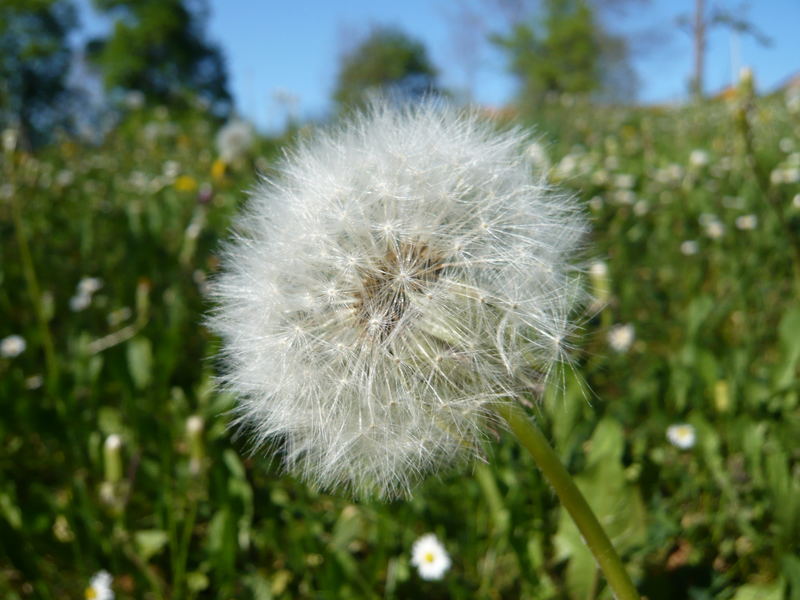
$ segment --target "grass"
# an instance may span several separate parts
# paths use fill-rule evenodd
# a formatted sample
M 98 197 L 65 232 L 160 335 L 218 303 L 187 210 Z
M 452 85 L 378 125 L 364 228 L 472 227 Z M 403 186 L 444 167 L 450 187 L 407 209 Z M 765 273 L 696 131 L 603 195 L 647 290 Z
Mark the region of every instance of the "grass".
M 316 492 L 285 476 L 266 452 L 249 457 L 246 441 L 233 437 L 226 424 L 233 399 L 212 390 L 216 341 L 203 327 L 204 286 L 218 264 L 214 253 L 258 172 L 271 170 L 285 140 L 260 139 L 249 155 L 223 168 L 212 142 L 216 125 L 202 113 L 174 114 L 163 108 L 130 112 L 99 146 L 65 139 L 33 154 L 5 149 L 0 190 L 0 337 L 18 334 L 27 341 L 24 353 L 0 358 L 0 594 L 5 598 L 81 598 L 93 572 L 109 570 L 117 598 L 606 598 L 610 597 L 575 529 L 525 453 L 505 434 L 490 446 L 489 465 L 429 481 L 407 502 L 360 504 Z M 561 100 L 541 108 L 532 124 L 552 164 L 550 178 L 583 198 L 594 225 L 588 256 L 607 265 L 587 279 L 602 302 L 587 311 L 575 365 L 535 408 L 540 424 L 604 523 L 642 593 L 651 599 L 800 599 L 800 379 L 800 300 L 796 250 L 800 232 L 800 117 L 782 98 L 741 98 L 677 108 L 621 109 Z M 437 533 L 454 560 L 443 581 L 423 582 L 408 562 L 412 542 L 428 531 Z M 664 434 L 669 424 L 692 423 L 697 444 L 685 451 L 671 445 Z M 607 336 L 619 324 L 632 324 L 635 336 L 630 347 L 613 350 Z M 79 281 L 94 276 L 103 282 L 84 309 L 76 311 Z M 118 455 L 107 456 L 103 442 L 113 433 L 123 439 Z M 202 417 L 201 433 L 187 433 L 187 419 Z

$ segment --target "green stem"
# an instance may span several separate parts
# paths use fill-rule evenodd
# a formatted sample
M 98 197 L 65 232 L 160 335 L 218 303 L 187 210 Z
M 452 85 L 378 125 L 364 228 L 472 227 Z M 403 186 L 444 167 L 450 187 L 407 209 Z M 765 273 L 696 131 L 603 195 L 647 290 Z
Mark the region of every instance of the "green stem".
M 518 406 L 512 402 L 495 404 L 494 409 L 506 422 L 511 430 L 532 456 L 574 521 L 605 576 L 617 600 L 639 600 L 639 596 L 611 542 L 582 494 L 539 429 L 528 415 Z
M 21 210 L 16 195 L 12 194 L 11 203 L 12 215 L 22 267 L 28 293 L 36 315 L 41 341 L 44 351 L 45 363 L 47 375 L 47 389 L 53 394 L 57 388 L 58 366 L 54 345 L 45 313 L 42 304 L 42 298 L 28 241 Z

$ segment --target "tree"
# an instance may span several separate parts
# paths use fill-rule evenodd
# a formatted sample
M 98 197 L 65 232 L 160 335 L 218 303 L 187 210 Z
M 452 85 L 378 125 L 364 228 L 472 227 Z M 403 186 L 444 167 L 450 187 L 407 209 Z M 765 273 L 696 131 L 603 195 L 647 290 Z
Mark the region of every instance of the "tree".
M 28 144 L 44 141 L 55 126 L 66 123 L 69 92 L 66 82 L 72 53 L 68 43 L 68 35 L 77 25 L 76 13 L 72 4 L 67 0 L 1 0 L 0 5 L 0 125 L 19 127 L 21 143 Z
M 108 38 L 92 40 L 88 46 L 90 58 L 101 70 L 106 89 L 110 91 L 135 90 L 142 92 L 149 101 L 163 103 L 176 101 L 187 93 L 194 94 L 210 103 L 214 111 L 224 117 L 231 109 L 231 98 L 227 88 L 227 75 L 223 58 L 219 50 L 205 39 L 203 29 L 205 12 L 203 3 L 199 4 L 190 0 L 95 0 L 96 7 L 102 12 L 117 16 L 113 31 Z
M 520 100 L 527 104 L 536 104 L 548 93 L 601 94 L 615 98 L 629 95 L 635 79 L 628 60 L 628 50 L 625 40 L 606 31 L 597 18 L 596 9 L 586 0 L 543 0 L 540 12 L 531 17 L 513 23 L 509 34 L 492 36 L 493 41 L 508 53 L 511 71 L 520 79 Z
M 746 34 L 751 36 L 759 43 L 764 46 L 768 46 L 771 42 L 770 38 L 759 31 L 747 20 L 741 16 L 745 11 L 745 6 L 740 6 L 735 12 L 716 6 L 708 15 L 705 6 L 705 0 L 695 0 L 695 7 L 693 19 L 683 14 L 678 20 L 678 25 L 684 29 L 691 35 L 693 43 L 693 73 L 690 83 L 691 92 L 695 98 L 702 98 L 704 94 L 704 73 L 707 30 L 716 27 L 726 27 L 739 34 Z
M 401 31 L 393 28 L 376 28 L 352 50 L 343 56 L 333 98 L 341 110 L 362 104 L 369 91 L 380 90 L 406 98 L 419 98 L 427 94 L 441 93 L 436 82 L 438 72 L 430 60 L 423 44 L 409 37 Z

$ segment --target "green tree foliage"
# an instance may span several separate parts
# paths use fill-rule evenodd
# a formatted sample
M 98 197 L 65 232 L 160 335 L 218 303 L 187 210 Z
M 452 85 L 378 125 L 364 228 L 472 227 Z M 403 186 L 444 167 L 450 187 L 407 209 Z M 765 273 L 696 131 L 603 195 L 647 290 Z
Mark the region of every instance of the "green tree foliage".
M 520 99 L 525 104 L 535 104 L 548 93 L 588 94 L 622 96 L 630 94 L 635 78 L 628 62 L 628 52 L 625 40 L 606 31 L 598 19 L 595 8 L 586 0 L 544 0 L 539 14 L 534 18 L 516 23 L 508 35 L 496 35 L 491 39 L 508 53 L 511 71 L 521 80 Z
M 430 60 L 423 44 L 411 38 L 400 30 L 382 27 L 374 29 L 362 42 L 344 56 L 340 68 L 336 87 L 333 98 L 341 110 L 363 103 L 366 94 L 375 90 L 380 90 L 406 98 L 417 98 L 427 94 L 440 93 L 436 80 L 438 72 Z
M 23 144 L 33 143 L 45 139 L 53 127 L 66 121 L 68 92 L 66 83 L 71 57 L 68 36 L 78 23 L 73 5 L 67 0 L 0 0 L 0 126 L 12 125 L 20 129 Z
M 100 67 L 106 88 L 110 91 L 127 90 L 140 90 L 150 102 L 173 102 L 188 93 L 196 95 L 209 102 L 217 113 L 224 114 L 230 111 L 231 98 L 227 88 L 227 75 L 223 58 L 219 50 L 204 38 L 204 7 L 188 0 L 95 0 L 95 5 L 100 11 L 117 17 L 113 31 L 108 38 L 92 40 L 89 45 L 89 54 L 94 63 Z

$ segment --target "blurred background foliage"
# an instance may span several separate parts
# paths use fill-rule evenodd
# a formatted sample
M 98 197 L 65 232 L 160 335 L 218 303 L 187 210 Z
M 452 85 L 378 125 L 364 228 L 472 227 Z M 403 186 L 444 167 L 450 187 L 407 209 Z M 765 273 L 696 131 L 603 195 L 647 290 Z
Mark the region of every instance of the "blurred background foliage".
M 429 481 L 408 501 L 379 505 L 323 495 L 283 475 L 268 453 L 251 454 L 227 427 L 233 399 L 213 390 L 215 340 L 204 327 L 205 293 L 218 264 L 215 254 L 259 173 L 273 173 L 282 151 L 315 125 L 296 123 L 281 136 L 258 136 L 241 121 L 222 122 L 231 110 L 220 53 L 202 37 L 202 10 L 190 2 L 97 2 L 120 18 L 116 29 L 89 52 L 108 89 L 107 104 L 88 136 L 65 97 L 66 33 L 77 24 L 67 1 L 1 2 L 2 146 L 0 193 L 0 595 L 5 598 L 81 598 L 93 572 L 109 570 L 117 598 L 610 598 L 582 540 L 527 456 L 501 431 L 489 444 L 487 464 Z M 581 198 L 594 226 L 587 253 L 587 283 L 597 301 L 584 312 L 573 364 L 531 409 L 614 539 L 642 593 L 651 599 L 800 600 L 800 300 L 800 89 L 791 88 L 757 98 L 748 76 L 725 96 L 676 107 L 631 107 L 602 101 L 602 53 L 575 59 L 571 82 L 557 81 L 565 66 L 546 66 L 546 48 L 568 44 L 573 32 L 595 50 L 603 33 L 590 17 L 602 4 L 544 2 L 545 15 L 501 40 L 521 81 L 519 100 L 502 111 L 484 111 L 501 126 L 520 123 L 531 128 L 530 167 Z M 398 30 L 374 29 L 344 55 L 334 101 L 341 110 L 361 102 L 367 90 L 422 78 L 425 89 L 440 89 L 424 47 Z M 442 581 L 423 582 L 408 563 L 412 541 L 432 530 L 451 553 L 453 566 Z M 683 448 L 669 442 L 666 429 L 678 422 L 691 425 L 695 441 Z

